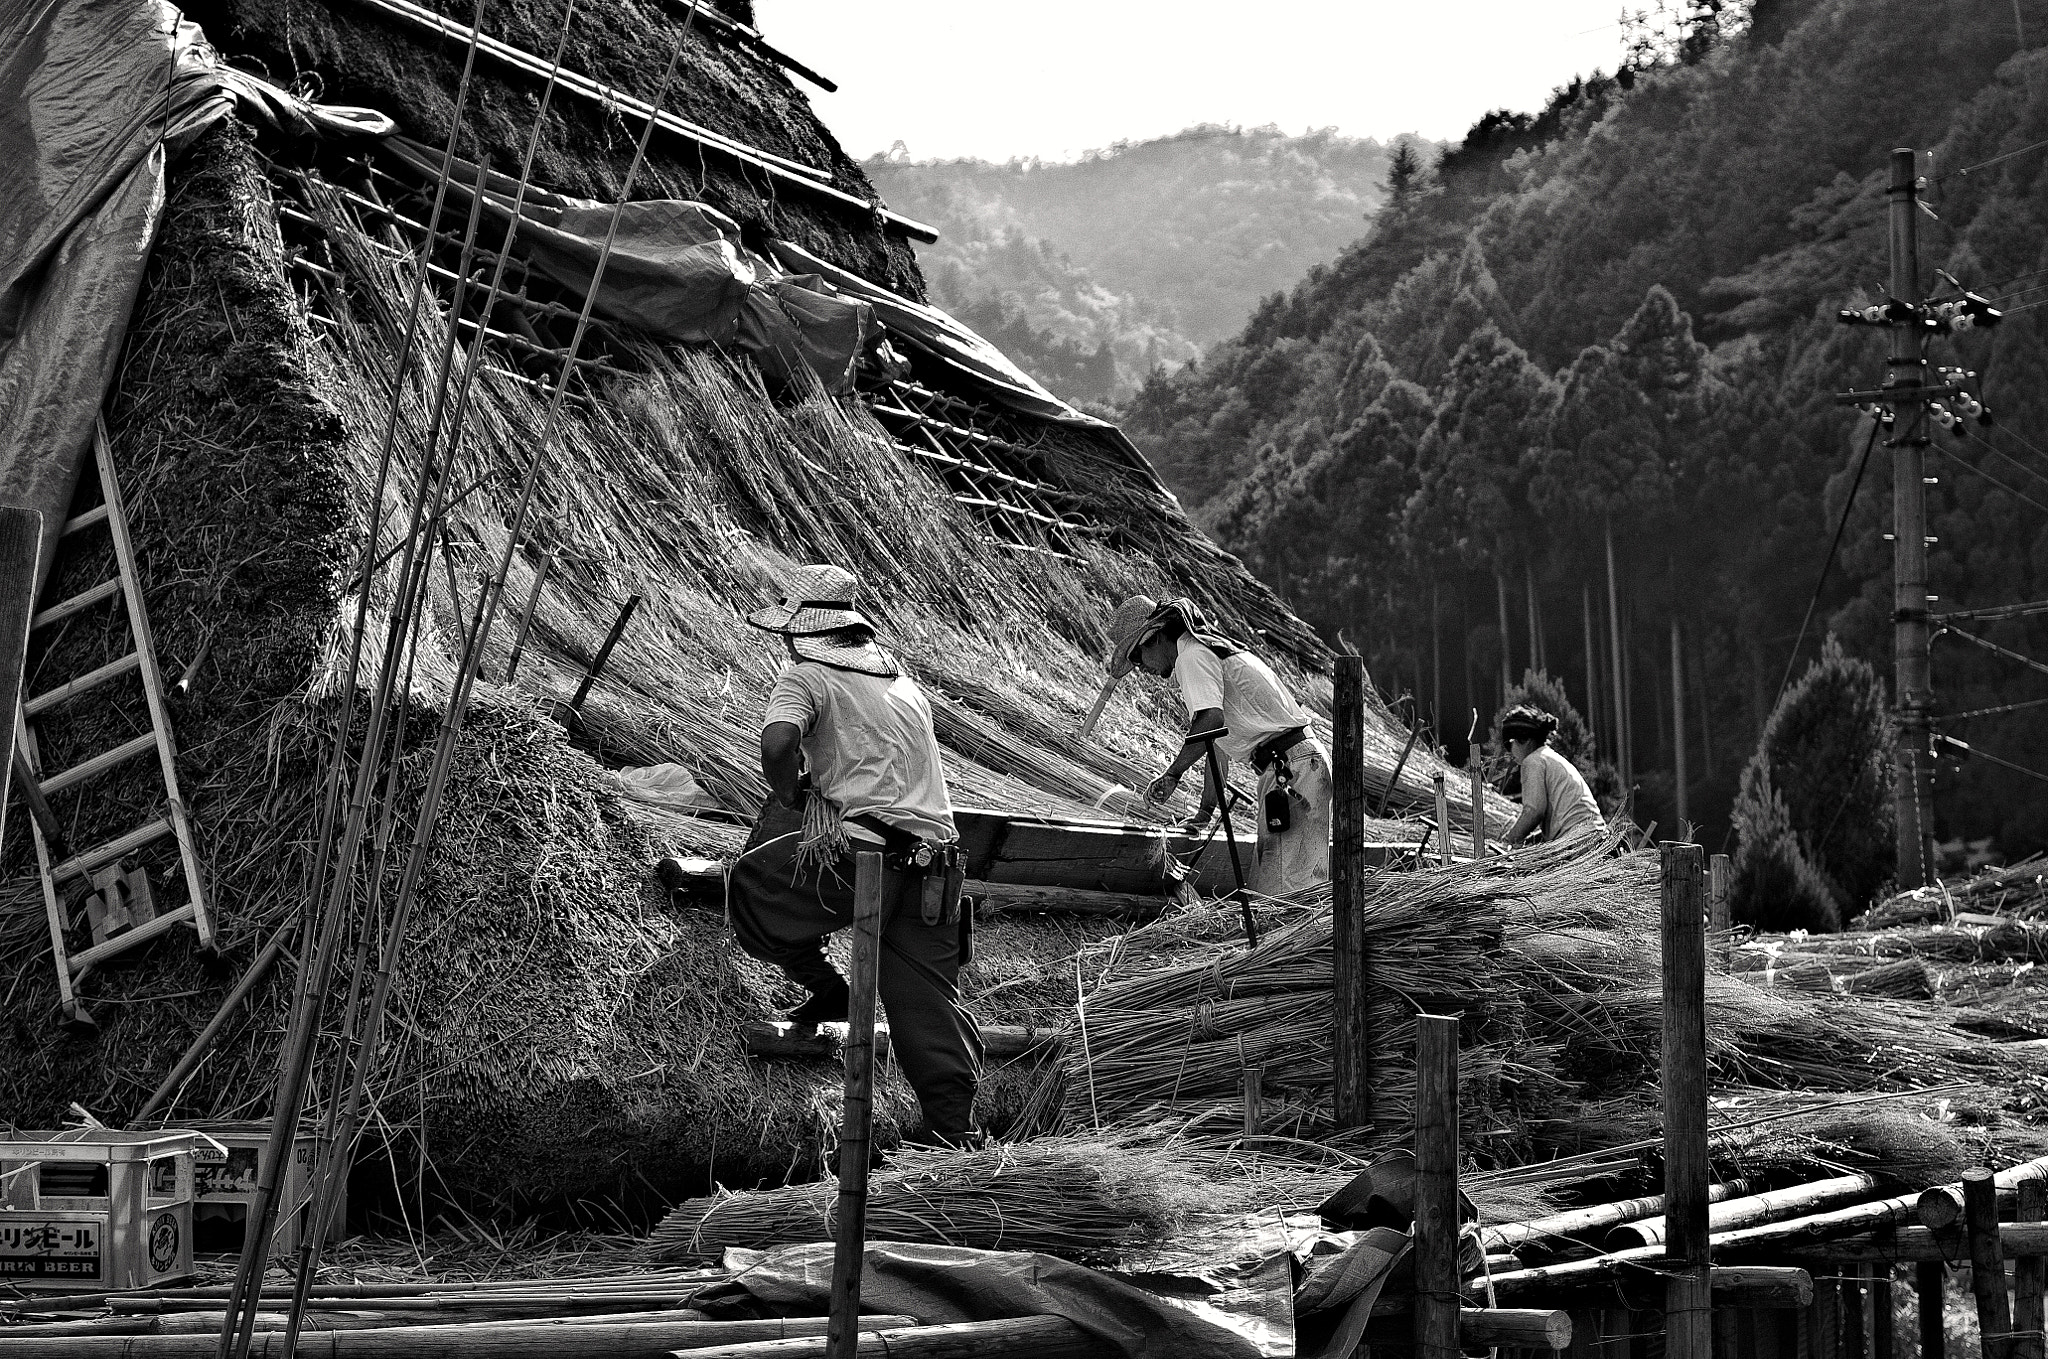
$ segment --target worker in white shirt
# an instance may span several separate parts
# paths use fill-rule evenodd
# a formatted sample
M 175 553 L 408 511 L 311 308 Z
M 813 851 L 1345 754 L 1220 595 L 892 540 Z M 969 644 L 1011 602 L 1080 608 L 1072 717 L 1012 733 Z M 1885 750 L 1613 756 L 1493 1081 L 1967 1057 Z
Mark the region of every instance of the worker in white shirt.
M 1187 739 L 1169 767 L 1148 789 L 1149 801 L 1165 802 L 1188 770 L 1207 760 L 1203 735 L 1224 728 L 1227 733 L 1215 741 L 1219 770 L 1226 780 L 1231 759 L 1248 759 L 1257 772 L 1259 833 L 1251 889 L 1272 897 L 1296 893 L 1329 879 L 1331 784 L 1330 755 L 1312 730 L 1312 715 L 1283 685 L 1264 660 L 1214 632 L 1198 607 L 1184 597 L 1161 604 L 1141 594 L 1123 602 L 1109 621 L 1111 685 L 1135 667 L 1176 681 L 1189 714 Z M 1205 776 L 1196 825 L 1204 825 L 1217 808 L 1222 789 Z

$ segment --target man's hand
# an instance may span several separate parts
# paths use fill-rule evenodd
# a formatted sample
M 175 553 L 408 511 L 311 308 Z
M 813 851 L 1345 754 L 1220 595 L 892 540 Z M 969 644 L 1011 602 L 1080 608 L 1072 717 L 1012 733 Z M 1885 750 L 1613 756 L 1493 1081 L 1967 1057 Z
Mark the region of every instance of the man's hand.
M 1153 781 L 1148 787 L 1146 795 L 1148 803 L 1163 803 L 1170 799 L 1179 786 L 1180 777 L 1178 773 L 1168 772 Z
M 1186 835 L 1194 836 L 1205 830 L 1215 813 L 1213 806 L 1205 806 L 1200 808 L 1184 822 L 1181 828 Z

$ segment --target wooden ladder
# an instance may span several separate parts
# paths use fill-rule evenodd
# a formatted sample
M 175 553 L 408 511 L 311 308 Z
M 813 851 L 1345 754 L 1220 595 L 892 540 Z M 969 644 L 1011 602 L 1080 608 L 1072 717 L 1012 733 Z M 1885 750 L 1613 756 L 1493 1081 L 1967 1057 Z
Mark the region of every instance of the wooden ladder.
M 117 575 L 33 614 L 31 632 L 51 626 L 117 596 L 122 599 L 133 644 L 128 654 L 42 693 L 24 698 L 19 711 L 20 747 L 35 788 L 22 790 L 31 804 L 46 809 L 48 797 L 101 776 L 132 759 L 155 752 L 167 797 L 165 814 L 101 844 L 65 854 L 60 838 L 54 847 L 43 816 L 31 816 L 64 1022 L 89 1027 L 95 1022 L 76 997 L 75 984 L 89 968 L 185 923 L 195 929 L 201 949 L 213 949 L 213 932 L 192 832 L 175 773 L 176 752 L 130 537 L 104 424 L 96 421 L 93 447 L 104 502 L 66 521 L 59 534 L 66 537 L 104 524 L 110 532 L 118 566 Z M 74 878 L 91 882 L 96 871 L 166 836 L 176 838 L 187 891 L 187 901 L 75 953 L 68 952 L 64 889 Z M 132 672 L 139 677 L 148 708 L 151 730 L 53 775 L 42 774 L 33 722 L 44 713 Z

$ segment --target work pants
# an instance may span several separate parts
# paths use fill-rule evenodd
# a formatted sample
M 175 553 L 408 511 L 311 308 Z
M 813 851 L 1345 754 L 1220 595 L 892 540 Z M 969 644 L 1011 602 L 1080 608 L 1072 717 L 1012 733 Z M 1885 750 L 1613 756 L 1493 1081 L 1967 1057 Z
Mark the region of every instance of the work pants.
M 890 1046 L 918 1098 L 930 1133 L 951 1138 L 972 1128 L 972 1107 L 984 1056 L 977 1026 L 959 1003 L 960 923 L 925 924 L 922 915 L 923 874 L 887 869 L 884 876 L 878 993 L 890 1026 Z M 784 808 L 771 797 L 728 878 L 727 913 L 738 943 L 747 954 L 779 967 L 789 978 L 815 991 L 839 979 L 822 946 L 829 934 L 853 924 L 855 852 L 881 847 L 860 842 L 835 862 L 799 873 L 794 859 L 803 834 L 803 810 Z
M 1289 895 L 1328 881 L 1331 839 L 1332 774 L 1328 752 L 1317 738 L 1307 737 L 1293 745 L 1277 762 L 1260 772 L 1255 807 L 1260 812 L 1256 860 L 1249 887 L 1269 897 Z M 1284 764 L 1291 775 L 1290 802 L 1292 817 L 1289 829 L 1276 834 L 1266 829 L 1263 811 L 1266 795 L 1276 786 L 1278 767 Z

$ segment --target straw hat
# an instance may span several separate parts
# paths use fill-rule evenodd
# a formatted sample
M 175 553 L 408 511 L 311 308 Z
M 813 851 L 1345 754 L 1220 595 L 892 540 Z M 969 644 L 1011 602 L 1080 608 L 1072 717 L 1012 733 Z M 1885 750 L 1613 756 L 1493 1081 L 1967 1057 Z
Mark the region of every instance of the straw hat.
M 784 592 L 777 604 L 750 613 L 746 621 L 757 628 L 799 637 L 828 633 L 856 625 L 874 627 L 871 621 L 853 608 L 852 600 L 859 589 L 859 581 L 852 573 L 831 564 L 813 564 L 798 568 L 784 582 Z
M 1110 649 L 1106 663 L 1112 680 L 1121 679 L 1136 667 L 1135 653 L 1152 632 L 1160 610 L 1158 602 L 1147 596 L 1137 594 L 1119 605 L 1109 620 Z

